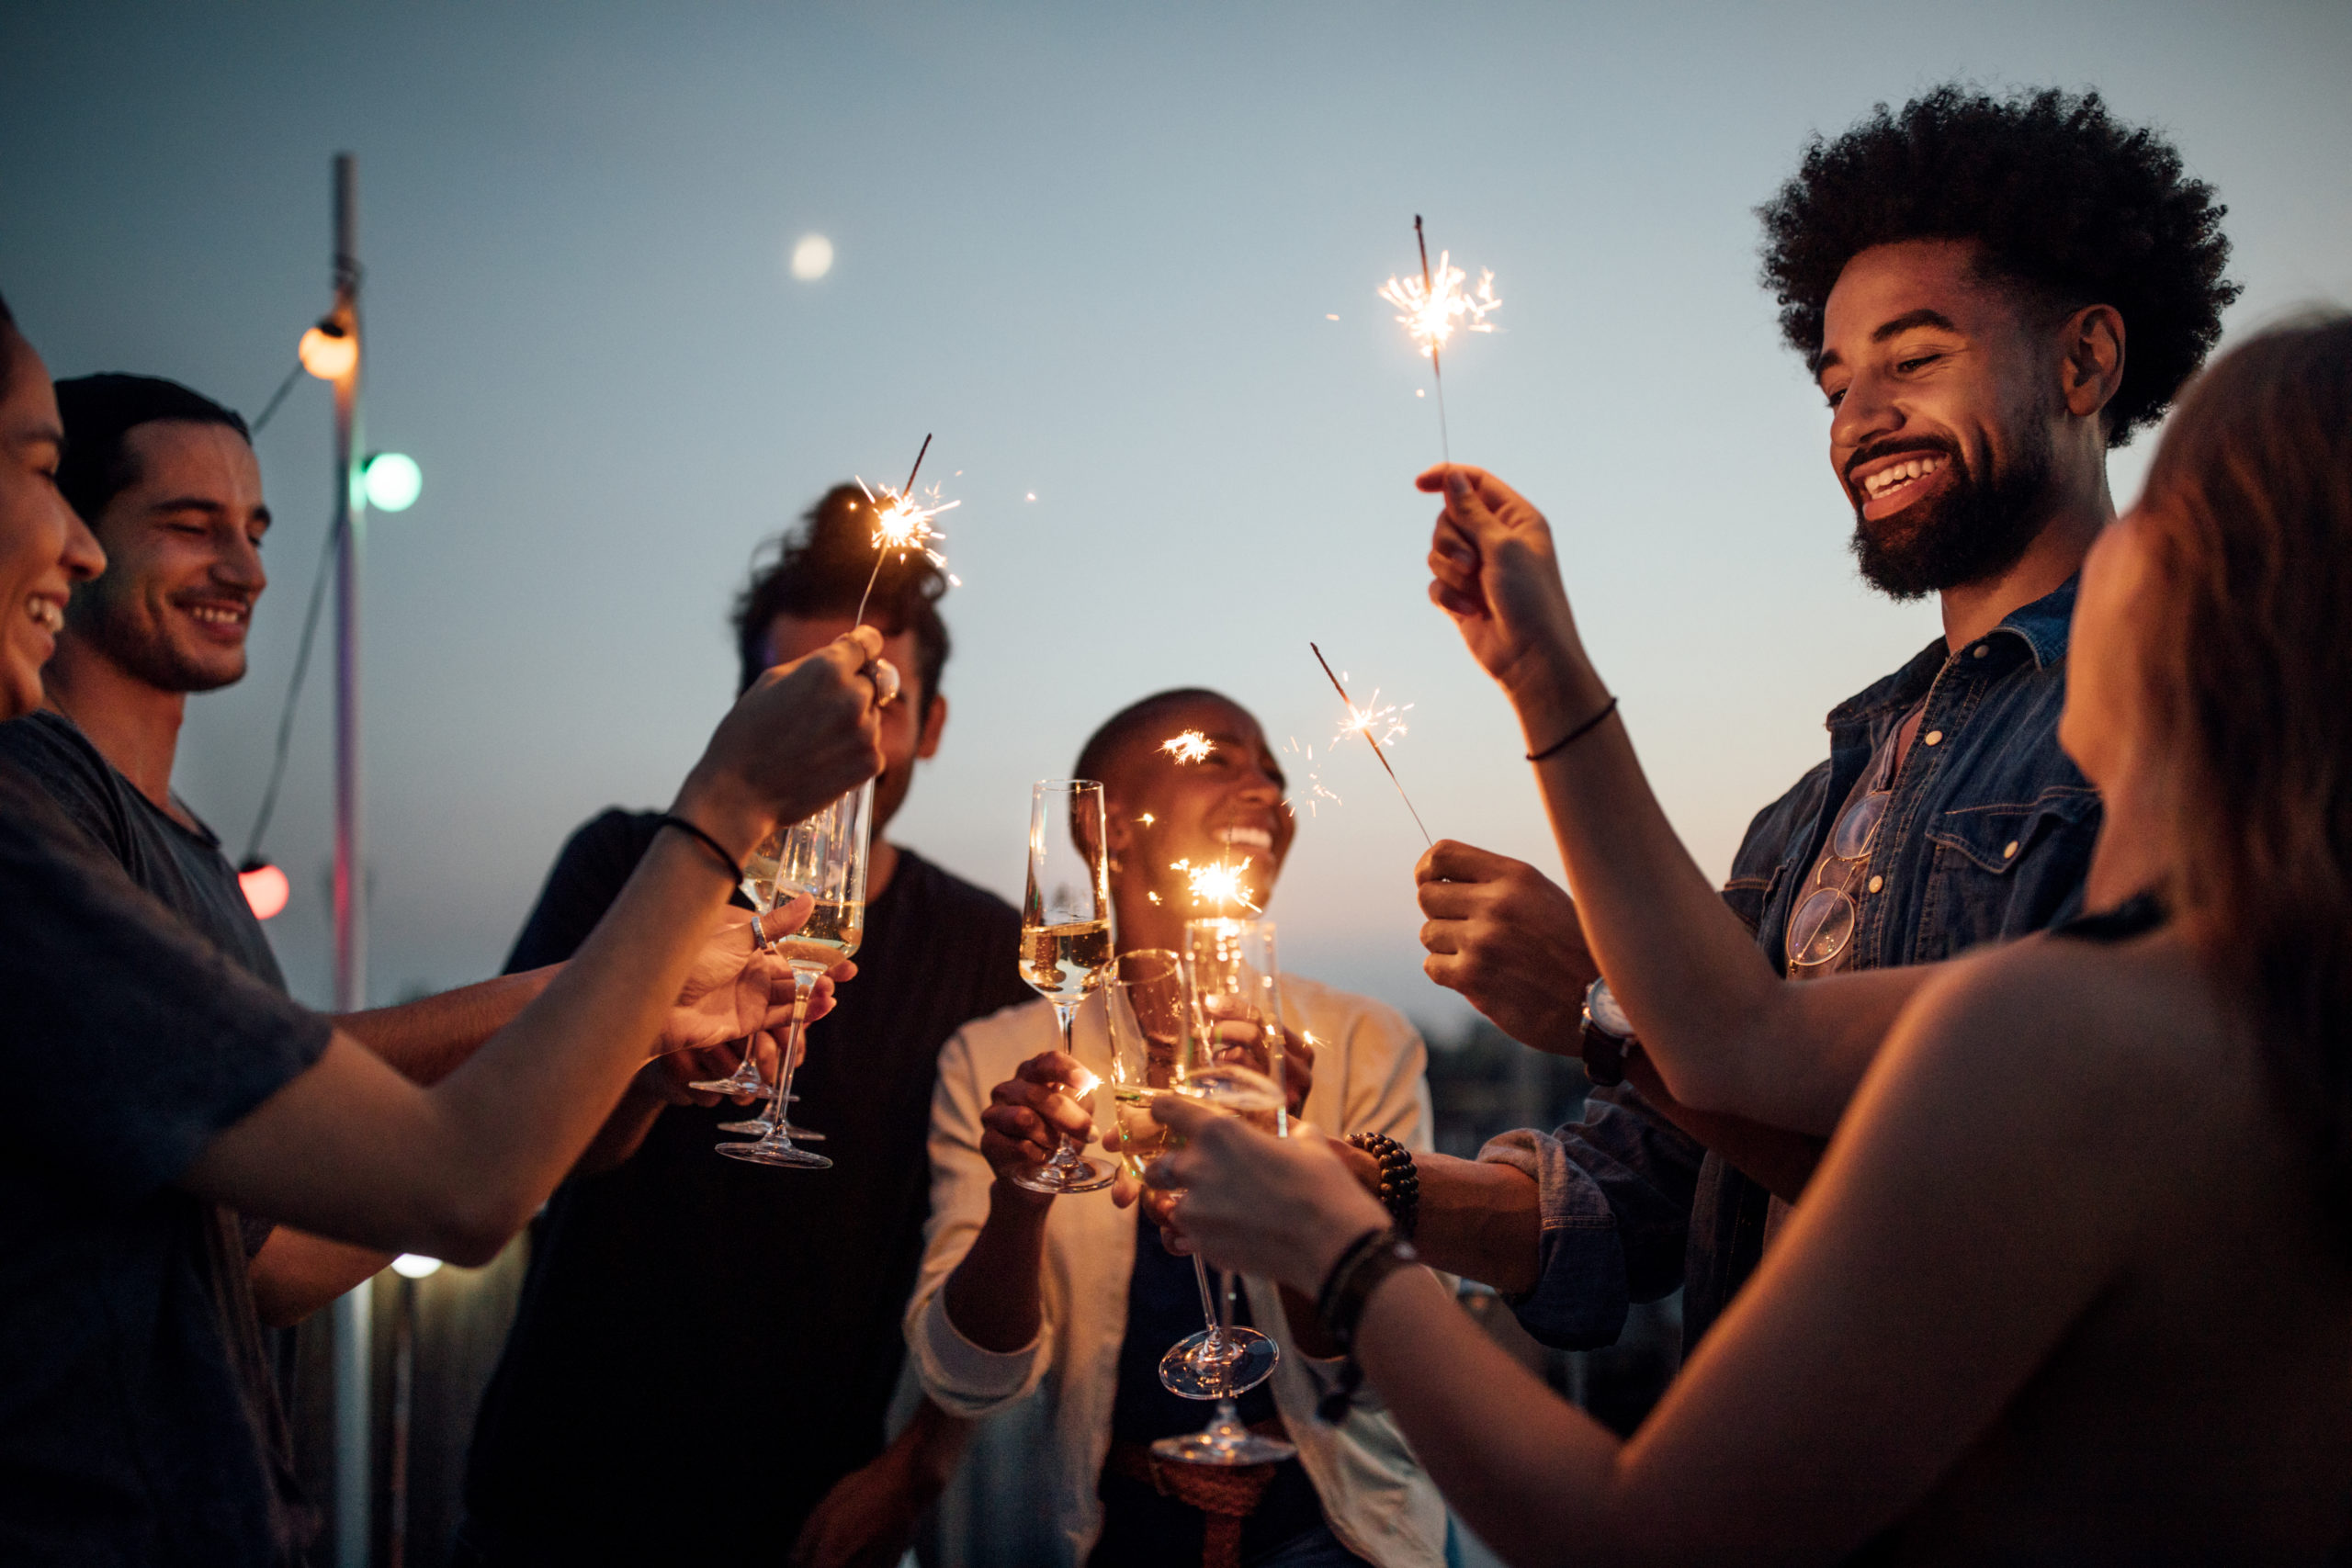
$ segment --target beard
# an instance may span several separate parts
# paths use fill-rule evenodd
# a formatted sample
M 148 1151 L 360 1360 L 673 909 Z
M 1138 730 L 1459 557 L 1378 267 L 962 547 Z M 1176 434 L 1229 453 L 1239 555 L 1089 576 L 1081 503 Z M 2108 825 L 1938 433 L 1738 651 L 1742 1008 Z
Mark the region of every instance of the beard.
M 121 670 L 157 690 L 184 694 L 204 693 L 236 683 L 246 672 L 246 657 L 241 649 L 232 660 L 215 653 L 212 660 L 177 649 L 167 637 L 140 625 L 129 607 L 111 601 L 105 595 L 101 581 L 76 587 L 68 603 L 67 629 Z
M 1987 458 L 1981 476 L 1956 443 L 1943 439 L 1894 449 L 1939 452 L 1947 457 L 1949 479 L 1941 491 L 1874 524 L 1864 519 L 1860 503 L 1855 507 L 1856 528 L 1849 544 L 1864 580 L 1899 603 L 1993 578 L 2017 564 L 2045 523 L 2052 454 L 2046 426 L 2028 421 L 2015 459 L 2004 465 Z M 1857 455 L 1856 464 L 1888 454 L 1883 448 Z

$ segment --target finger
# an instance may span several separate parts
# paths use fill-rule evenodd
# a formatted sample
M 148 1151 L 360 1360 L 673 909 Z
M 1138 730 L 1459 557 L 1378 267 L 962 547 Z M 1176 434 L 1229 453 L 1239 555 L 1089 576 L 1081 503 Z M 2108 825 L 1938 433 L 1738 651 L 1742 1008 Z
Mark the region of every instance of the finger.
M 1490 897 L 1484 884 L 1435 878 L 1419 882 L 1416 891 L 1416 899 L 1422 912 L 1431 919 L 1464 920 L 1474 919 L 1486 913 Z
M 1056 1086 L 1071 1084 L 1093 1077 L 1076 1058 L 1057 1051 L 1047 1051 L 1023 1063 L 1016 1070 L 1016 1078 L 1028 1083 Z
M 1149 1107 L 1153 1119 L 1181 1136 L 1193 1137 L 1221 1118 L 1222 1113 L 1204 1104 L 1172 1093 L 1162 1093 L 1154 1097 Z M 1163 1167 L 1182 1155 L 1170 1156 L 1158 1163 Z
M 1430 601 L 1450 615 L 1466 619 L 1483 617 L 1487 613 L 1487 606 L 1483 596 L 1448 589 L 1441 583 L 1432 581 L 1428 591 Z
M 847 669 L 855 671 L 863 671 L 880 659 L 883 652 L 883 637 L 877 629 L 861 624 L 836 640 L 827 650 L 840 659 Z
M 803 892 L 795 894 L 788 902 L 775 906 L 771 912 L 761 917 L 762 927 L 772 940 L 798 931 L 813 912 L 815 900 L 811 895 Z
M 826 972 L 826 978 L 837 986 L 844 985 L 854 979 L 859 972 L 857 964 L 852 960 L 844 959 Z
M 1124 1209 L 1134 1206 L 1142 1191 L 1141 1184 L 1123 1163 L 1116 1176 L 1111 1191 L 1114 1207 Z
M 1473 883 L 1498 880 L 1511 869 L 1524 864 L 1510 858 L 1457 840 L 1449 839 L 1438 840 L 1423 856 L 1421 865 L 1427 868 L 1425 874 L 1417 870 L 1419 879 Z

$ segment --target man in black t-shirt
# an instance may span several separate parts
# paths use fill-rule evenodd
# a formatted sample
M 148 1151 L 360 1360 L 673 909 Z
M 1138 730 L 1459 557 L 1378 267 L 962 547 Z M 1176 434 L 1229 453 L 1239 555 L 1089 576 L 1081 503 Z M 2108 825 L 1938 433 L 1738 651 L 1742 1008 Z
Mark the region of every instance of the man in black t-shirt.
M 885 563 L 866 611 L 894 664 L 914 671 L 906 699 L 884 710 L 864 941 L 834 1014 L 809 1031 L 793 1120 L 823 1132 L 832 1169 L 788 1172 L 718 1157 L 717 1126 L 745 1112 L 644 1076 L 599 1143 L 605 1169 L 575 1175 L 537 1224 L 518 1316 L 477 1418 L 458 1560 L 481 1563 L 719 1562 L 738 1553 L 780 1562 L 812 1509 L 851 1471 L 944 1478 L 961 1445 L 961 1427 L 928 1406 L 886 1451 L 883 1424 L 904 1357 L 899 1320 L 920 1259 L 930 1179 L 925 1149 L 937 1050 L 965 1021 L 1030 998 L 1016 968 L 1020 918 L 1014 908 L 881 836 L 908 793 L 914 763 L 936 751 L 947 711 L 939 685 L 948 641 L 933 602 L 945 582 L 919 553 Z M 874 560 L 872 504 L 856 486 L 830 491 L 739 603 L 735 616 L 744 678 L 848 629 Z M 623 885 L 655 830 L 650 816 L 614 809 L 583 825 L 566 845 L 509 961 L 514 968 L 566 957 Z M 911 1524 L 882 1509 L 859 1528 L 865 1541 Z M 881 1488 L 899 1500 L 922 1492 L 918 1483 Z

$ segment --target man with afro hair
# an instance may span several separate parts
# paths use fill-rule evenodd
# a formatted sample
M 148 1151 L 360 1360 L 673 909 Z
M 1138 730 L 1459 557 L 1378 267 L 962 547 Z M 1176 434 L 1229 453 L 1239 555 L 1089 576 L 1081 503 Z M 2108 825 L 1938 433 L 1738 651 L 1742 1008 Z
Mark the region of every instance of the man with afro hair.
M 2042 930 L 2078 912 L 2100 802 L 2056 740 L 2077 570 L 2113 515 L 2106 454 L 2158 417 L 2220 335 L 2220 312 L 2233 299 L 2220 206 L 2159 135 L 2117 121 L 2096 95 L 2042 90 L 2003 97 L 1948 85 L 1805 148 L 1798 171 L 1763 208 L 1764 272 L 1785 333 L 1832 410 L 1828 457 L 1856 518 L 1853 546 L 1864 580 L 1899 600 L 1939 594 L 1945 633 L 1899 670 L 1831 711 L 1829 756 L 1754 819 L 1720 896 L 1708 886 L 1648 795 L 1600 790 L 1575 737 L 1618 720 L 1581 645 L 1545 674 L 1511 626 L 1527 550 L 1549 545 L 1542 515 L 1494 477 L 1465 468 L 1431 470 L 1420 484 L 1447 497 L 1431 558 L 1434 597 L 1518 705 L 1577 899 L 1529 865 L 1453 841 L 1437 843 L 1419 867 L 1428 972 L 1529 1045 L 1584 1056 L 1603 1084 L 1574 1125 L 1504 1134 L 1472 1163 L 1422 1155 L 1420 1250 L 1430 1263 L 1501 1287 L 1536 1337 L 1567 1348 L 1611 1343 L 1634 1302 L 1682 1291 L 1686 1352 L 1749 1276 L 1818 1156 L 1818 1138 L 1705 1113 L 1671 1099 L 1638 1049 L 1637 1024 L 1679 1033 L 1695 1020 L 1724 1057 L 1768 1039 L 1809 1063 L 1864 1063 L 1923 965 L 1984 942 Z M 1758 622 L 1757 635 L 1815 655 L 1824 629 Z M 1600 984 L 1588 931 L 1635 1018 Z M 1866 971 L 1838 987 L 1779 984 Z

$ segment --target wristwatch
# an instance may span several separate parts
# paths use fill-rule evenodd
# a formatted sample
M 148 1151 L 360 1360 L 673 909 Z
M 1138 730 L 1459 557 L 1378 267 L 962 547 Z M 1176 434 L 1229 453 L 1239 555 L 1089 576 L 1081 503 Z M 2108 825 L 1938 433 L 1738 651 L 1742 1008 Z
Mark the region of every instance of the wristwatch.
M 1640 1046 L 1632 1027 L 1613 996 L 1605 978 L 1597 978 L 1587 989 L 1582 1012 L 1581 1055 L 1589 1079 L 1596 1086 L 1608 1087 L 1623 1082 L 1625 1060 Z

